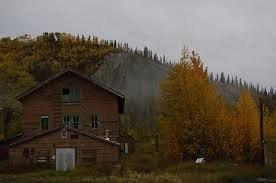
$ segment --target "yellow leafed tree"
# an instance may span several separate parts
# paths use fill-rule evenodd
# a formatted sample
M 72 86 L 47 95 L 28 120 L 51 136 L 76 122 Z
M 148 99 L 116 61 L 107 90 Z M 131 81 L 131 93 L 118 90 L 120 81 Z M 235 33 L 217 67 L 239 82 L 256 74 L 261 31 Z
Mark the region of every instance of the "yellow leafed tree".
M 160 127 L 160 147 L 165 156 L 170 158 L 177 159 L 181 158 L 183 159 L 201 156 L 213 158 L 219 155 L 223 154 L 222 149 L 225 143 L 224 139 L 225 137 L 223 121 L 227 115 L 224 106 L 223 100 L 217 95 L 215 87 L 209 82 L 207 72 L 204 67 L 198 54 L 184 50 L 180 61 L 170 71 L 167 78 L 161 83 L 159 127 Z
M 235 153 L 238 159 L 242 160 L 251 161 L 257 158 L 259 151 L 259 142 L 260 144 L 259 135 L 259 123 L 258 110 L 256 104 L 249 91 L 242 91 L 240 97 L 239 101 L 237 105 L 236 123 L 233 127 L 235 130 L 234 135 L 233 133 L 234 140 L 236 143 L 235 145 L 236 149 L 236 153 Z

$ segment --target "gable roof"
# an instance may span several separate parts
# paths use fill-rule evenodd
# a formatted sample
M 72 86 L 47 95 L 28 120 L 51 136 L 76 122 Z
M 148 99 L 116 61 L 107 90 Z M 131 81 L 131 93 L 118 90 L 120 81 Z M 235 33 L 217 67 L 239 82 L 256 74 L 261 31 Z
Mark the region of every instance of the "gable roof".
M 110 93 L 111 93 L 117 96 L 119 100 L 118 99 L 119 105 L 119 112 L 122 113 L 123 113 L 124 109 L 125 96 L 119 92 L 101 83 L 100 82 L 93 79 L 91 77 L 74 70 L 70 69 L 66 69 L 66 70 L 60 72 L 50 77 L 46 80 L 31 88 L 25 91 L 17 96 L 16 97 L 17 100 L 22 101 L 22 99 L 26 96 L 30 94 L 36 90 L 40 88 L 54 80 L 67 73 L 71 73 L 101 88 L 102 88 Z
M 97 136 L 87 132 L 80 130 L 72 128 L 68 126 L 64 127 L 64 126 L 60 126 L 56 128 L 54 128 L 49 130 L 33 136 L 18 140 L 18 141 L 11 143 L 7 146 L 12 147 L 31 141 L 32 141 L 36 139 L 47 135 L 58 131 L 63 129 L 64 128 L 67 130 L 83 135 L 91 138 L 94 139 L 102 141 L 102 142 L 117 146 L 119 146 L 121 145 L 117 142 L 109 140 L 106 140 L 105 138 Z

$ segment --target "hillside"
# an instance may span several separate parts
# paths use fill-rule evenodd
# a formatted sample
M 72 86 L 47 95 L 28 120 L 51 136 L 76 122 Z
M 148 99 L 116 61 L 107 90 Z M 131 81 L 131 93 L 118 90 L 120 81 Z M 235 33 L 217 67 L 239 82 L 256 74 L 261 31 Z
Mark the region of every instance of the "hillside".
M 155 117 L 156 107 L 156 100 L 158 96 L 159 90 L 159 84 L 160 80 L 164 79 L 170 67 L 166 64 L 155 63 L 143 57 L 127 53 L 120 53 L 118 54 L 112 54 L 107 57 L 101 67 L 96 72 L 93 76 L 94 79 L 98 80 L 111 87 L 123 93 L 126 97 L 126 112 L 131 114 L 132 118 L 135 122 L 142 121 L 148 121 L 153 122 Z
M 166 64 L 162 64 L 151 61 L 143 57 L 127 53 L 118 53 L 114 54 L 111 54 L 105 58 L 102 64 L 92 77 L 108 86 L 113 88 L 123 93 L 126 97 L 126 103 L 125 112 L 130 115 L 133 125 L 137 125 L 137 123 L 145 122 L 149 122 L 150 126 L 154 127 L 155 122 L 155 118 L 158 105 L 157 101 L 159 92 L 159 87 L 160 81 L 164 79 L 168 72 L 170 67 Z M 241 89 L 240 87 L 224 83 L 216 82 L 215 83 L 218 89 L 219 94 L 225 97 L 228 103 L 233 104 L 238 100 Z
M 157 102 L 159 91 L 159 87 L 160 81 L 166 77 L 170 67 L 170 65 L 153 62 L 143 57 L 127 53 L 114 53 L 116 54 L 111 54 L 105 58 L 102 64 L 93 76 L 93 78 L 123 93 L 126 97 L 126 105 L 125 112 L 130 115 L 133 125 L 137 125 L 137 123 L 145 122 L 149 122 L 150 126 L 154 127 L 157 108 Z M 241 85 L 234 82 L 223 82 L 219 79 L 213 81 L 217 88 L 219 95 L 221 95 L 225 98 L 227 103 L 231 106 L 235 105 L 239 98 L 241 91 L 245 89 L 250 90 L 254 96 L 257 102 L 258 97 L 262 91 L 258 91 L 252 86 L 247 86 L 243 81 Z M 275 105 L 275 95 L 270 95 L 266 94 L 265 101 L 271 111 Z
M 13 135 L 20 130 L 21 110 L 21 106 L 14 98 L 15 95 L 41 81 L 45 80 L 51 75 L 64 69 L 69 67 L 91 75 L 96 79 L 117 90 L 126 95 L 126 117 L 130 127 L 137 127 L 137 124 L 142 125 L 146 125 L 154 128 L 156 120 L 157 102 L 160 81 L 165 78 L 168 71 L 172 64 L 167 60 L 165 55 L 159 56 L 146 47 L 142 50 L 129 48 L 127 43 L 122 43 L 115 40 L 106 40 L 93 36 L 86 37 L 82 36 L 63 33 L 44 33 L 36 37 L 26 35 L 15 38 L 6 37 L 0 39 L 0 106 L 13 108 L 14 113 L 12 123 L 8 125 L 9 130 Z M 248 89 L 254 92 L 258 97 L 262 92 L 267 95 L 266 102 L 271 111 L 276 105 L 276 96 L 273 89 L 268 93 L 265 89 L 261 91 L 255 87 L 237 78 L 227 79 L 222 74 L 220 78 L 217 75 L 216 79 L 209 79 L 217 85 L 219 93 L 223 95 L 231 105 L 237 101 L 241 89 Z

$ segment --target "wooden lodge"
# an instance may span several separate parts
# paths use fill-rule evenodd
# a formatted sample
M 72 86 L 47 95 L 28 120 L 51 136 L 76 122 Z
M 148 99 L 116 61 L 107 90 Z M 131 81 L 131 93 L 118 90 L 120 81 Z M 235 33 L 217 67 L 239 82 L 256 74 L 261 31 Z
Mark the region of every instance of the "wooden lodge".
M 123 146 L 129 141 L 125 138 L 120 137 L 119 128 L 119 116 L 123 114 L 125 97 L 120 93 L 94 80 L 87 76 L 73 70 L 68 69 L 55 75 L 47 80 L 21 94 L 17 98 L 23 105 L 23 124 L 22 122 L 23 133 L 9 141 L 8 140 L 1 142 L 9 147 L 9 158 L 12 165 L 18 165 L 43 164 L 54 167 L 58 170 L 69 170 L 80 165 L 87 165 L 97 163 L 113 163 L 118 161 L 121 147 L 120 139 L 123 139 Z

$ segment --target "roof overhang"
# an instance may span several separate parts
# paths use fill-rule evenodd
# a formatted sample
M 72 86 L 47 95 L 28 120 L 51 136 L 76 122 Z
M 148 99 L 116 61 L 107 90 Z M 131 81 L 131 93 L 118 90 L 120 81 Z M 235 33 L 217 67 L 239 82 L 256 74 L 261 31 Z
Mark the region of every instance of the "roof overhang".
M 42 133 L 21 139 L 8 145 L 8 147 L 14 147 L 24 143 L 32 141 L 38 138 L 40 138 L 48 135 L 49 134 L 56 132 L 60 130 L 64 129 L 80 134 L 91 138 L 94 139 L 101 141 L 104 143 L 110 144 L 116 146 L 120 146 L 120 143 L 114 141 L 108 140 L 102 137 L 97 136 L 87 132 L 77 129 L 72 128 L 67 126 L 59 126 L 59 127 L 51 129 Z

